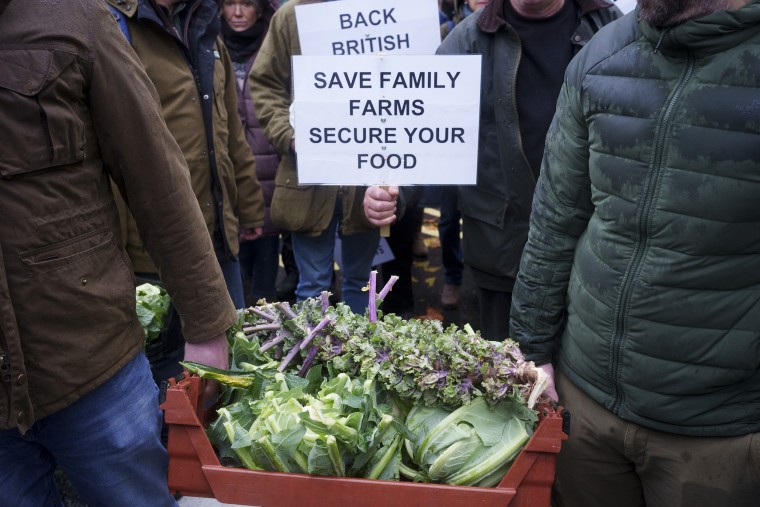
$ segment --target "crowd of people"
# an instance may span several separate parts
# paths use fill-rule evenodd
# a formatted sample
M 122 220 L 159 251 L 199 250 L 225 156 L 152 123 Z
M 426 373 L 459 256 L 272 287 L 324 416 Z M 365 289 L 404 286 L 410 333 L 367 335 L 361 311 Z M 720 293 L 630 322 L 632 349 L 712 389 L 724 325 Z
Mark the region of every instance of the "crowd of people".
M 476 185 L 453 187 L 308 186 L 298 184 L 298 146 L 291 120 L 293 93 L 292 56 L 301 54 L 296 18 L 296 6 L 332 0 L 0 0 L 0 287 L 0 506 L 60 506 L 53 475 L 60 467 L 89 506 L 177 505 L 166 487 L 167 458 L 156 384 L 180 371 L 182 358 L 222 368 L 229 366 L 226 332 L 242 307 L 264 300 L 300 300 L 336 290 L 335 245 L 340 238 L 339 297 L 357 314 L 367 310 L 366 286 L 384 226 L 395 259 L 379 267 L 382 276 L 401 278 L 384 302 L 384 311 L 410 317 L 414 302 L 411 271 L 425 204 L 439 207 L 444 286 L 441 305 L 456 308 L 463 275 L 477 288 L 480 334 L 491 341 L 511 337 L 551 379 L 546 393 L 573 414 L 571 434 L 559 455 L 553 501 L 560 506 L 751 506 L 760 495 L 760 106 L 760 0 L 641 0 L 627 16 L 609 0 L 440 0 L 441 55 L 479 54 L 482 58 Z M 173 303 L 159 341 L 143 353 L 144 335 L 135 314 L 134 286 L 145 281 L 164 285 Z M 278 287 L 280 265 L 288 275 Z

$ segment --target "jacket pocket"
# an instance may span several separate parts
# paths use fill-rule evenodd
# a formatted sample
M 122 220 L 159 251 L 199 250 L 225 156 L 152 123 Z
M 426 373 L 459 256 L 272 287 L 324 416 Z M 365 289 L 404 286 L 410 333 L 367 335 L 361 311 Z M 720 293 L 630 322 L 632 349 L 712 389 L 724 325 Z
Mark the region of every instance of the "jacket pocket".
M 79 162 L 84 159 L 85 135 L 85 126 L 79 114 L 83 107 L 81 103 L 85 86 L 76 55 L 61 51 L 34 49 L 2 49 L 0 53 L 0 104 L 0 137 L 3 141 L 3 155 L 0 159 L 0 177 L 10 177 L 37 170 Z
M 61 268 L 104 251 L 114 245 L 113 234 L 110 228 L 102 228 L 65 241 L 21 253 L 20 260 L 25 266 L 29 277 L 38 276 Z

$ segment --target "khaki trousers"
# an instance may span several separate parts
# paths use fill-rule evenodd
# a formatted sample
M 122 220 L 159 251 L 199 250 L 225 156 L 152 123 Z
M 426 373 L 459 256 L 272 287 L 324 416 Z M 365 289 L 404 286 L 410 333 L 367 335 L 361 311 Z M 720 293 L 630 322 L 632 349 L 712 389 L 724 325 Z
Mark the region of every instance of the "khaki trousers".
M 760 433 L 736 437 L 688 437 L 651 430 L 622 420 L 584 394 L 559 371 L 555 380 L 560 403 L 571 412 L 570 438 L 563 443 L 558 458 L 555 488 L 555 504 L 559 507 L 760 507 Z

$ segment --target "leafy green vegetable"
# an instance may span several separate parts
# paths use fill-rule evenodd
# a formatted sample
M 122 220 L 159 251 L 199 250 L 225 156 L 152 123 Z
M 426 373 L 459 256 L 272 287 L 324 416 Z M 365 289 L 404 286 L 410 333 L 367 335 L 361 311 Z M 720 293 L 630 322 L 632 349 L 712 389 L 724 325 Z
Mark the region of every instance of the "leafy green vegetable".
M 419 475 L 418 479 L 455 485 L 477 485 L 484 481 L 491 483 L 496 475 L 497 483 L 506 472 L 508 467 L 527 441 L 537 420 L 536 415 L 524 405 L 512 399 L 506 399 L 491 408 L 482 397 L 474 400 L 469 404 L 450 412 L 440 408 L 421 407 L 408 415 L 407 424 L 416 437 L 408 441 L 406 450 Z
M 336 372 L 343 372 L 355 377 L 362 376 L 376 379 L 384 389 L 393 391 L 405 402 L 457 408 L 482 395 L 491 405 L 505 398 L 514 398 L 532 406 L 537 396 L 543 389 L 543 372 L 526 360 L 515 341 L 492 342 L 484 339 L 470 328 L 460 329 L 454 324 L 444 329 L 440 321 L 430 320 L 403 319 L 393 314 L 383 315 L 377 308 L 366 315 L 354 314 L 343 302 L 333 306 L 326 305 L 328 294 L 324 292 L 320 298 L 310 298 L 291 307 L 283 302 L 239 311 L 239 324 L 228 336 L 233 352 L 233 368 L 240 368 L 241 358 L 262 362 L 279 361 L 278 371 L 297 369 L 300 376 L 306 376 L 314 364 L 327 364 Z
M 239 401 L 218 410 L 218 417 L 207 430 L 210 439 L 221 455 L 235 464 L 258 470 L 308 473 L 313 475 L 399 478 L 400 444 L 403 438 L 412 436 L 393 414 L 393 406 L 379 402 L 376 384 L 370 380 L 353 379 L 342 372 L 317 384 L 311 380 L 277 371 L 275 362 L 251 372 L 227 372 L 185 361 L 184 366 L 202 377 L 214 380 L 235 390 Z
M 327 293 L 298 303 L 267 303 L 238 311 L 238 321 L 227 334 L 231 356 L 231 371 L 222 371 L 192 363 L 183 363 L 190 371 L 222 383 L 224 404 L 207 433 L 224 461 L 254 469 L 332 476 L 362 477 L 397 480 L 402 476 L 410 480 L 465 485 L 493 486 L 499 482 L 532 432 L 538 418 L 532 407 L 543 388 L 542 372 L 525 359 L 514 341 L 488 342 L 468 326 L 461 329 L 435 321 L 405 320 L 393 314 L 384 315 L 378 308 L 393 283 L 389 282 L 376 296 L 375 277 L 370 277 L 368 313 L 358 316 L 342 303 L 330 307 Z
M 167 314 L 170 306 L 171 300 L 169 296 L 163 288 L 152 284 L 146 283 L 136 287 L 136 307 L 138 319 L 146 335 L 146 343 L 158 338 L 161 332 Z

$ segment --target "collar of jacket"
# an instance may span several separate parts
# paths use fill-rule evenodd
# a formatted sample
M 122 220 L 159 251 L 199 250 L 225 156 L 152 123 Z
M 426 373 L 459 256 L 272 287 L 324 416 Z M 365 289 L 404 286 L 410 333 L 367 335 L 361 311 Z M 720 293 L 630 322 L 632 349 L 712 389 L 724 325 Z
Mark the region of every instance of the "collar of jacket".
M 658 29 L 639 19 L 639 25 L 642 33 L 658 51 L 672 54 L 687 51 L 694 53 L 697 57 L 713 55 L 739 45 L 760 32 L 760 0 L 754 0 L 737 10 L 715 12 L 706 16 L 688 21 L 674 27 Z M 639 10 L 637 6 L 636 11 L 637 19 Z
M 477 21 L 479 28 L 486 33 L 495 33 L 506 24 L 504 17 L 504 2 L 509 0 L 493 0 L 484 7 L 481 15 Z M 614 4 L 606 0 L 572 0 L 577 4 L 580 9 L 580 15 L 583 16 L 595 10 L 611 8 Z
M 8 6 L 11 0 L 0 0 L 0 17 L 4 11 Z
M 106 0 L 108 4 L 115 8 L 120 12 L 126 17 L 131 17 L 137 12 L 138 0 Z

